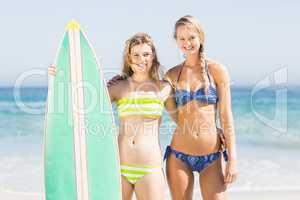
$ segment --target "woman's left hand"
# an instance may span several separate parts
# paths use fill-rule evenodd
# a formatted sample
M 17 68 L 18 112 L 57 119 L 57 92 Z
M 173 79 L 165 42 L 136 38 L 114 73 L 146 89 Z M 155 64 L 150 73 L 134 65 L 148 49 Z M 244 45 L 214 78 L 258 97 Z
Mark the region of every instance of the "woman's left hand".
M 115 76 L 107 82 L 107 87 L 108 87 L 118 84 L 120 80 L 124 80 L 125 78 L 120 75 L 117 75 Z
M 237 170 L 236 164 L 236 160 L 229 160 L 226 166 L 225 177 L 224 175 L 224 180 L 226 187 L 230 184 L 231 184 L 235 181 L 236 181 L 238 173 Z

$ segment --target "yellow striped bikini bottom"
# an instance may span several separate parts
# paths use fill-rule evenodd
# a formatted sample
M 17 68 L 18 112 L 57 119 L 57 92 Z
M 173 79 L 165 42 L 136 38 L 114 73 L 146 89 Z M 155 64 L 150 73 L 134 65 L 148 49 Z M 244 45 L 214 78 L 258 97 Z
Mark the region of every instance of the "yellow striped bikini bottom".
M 126 180 L 132 184 L 134 184 L 138 181 L 142 179 L 145 175 L 152 173 L 161 171 L 162 169 L 162 167 L 161 166 L 141 165 L 134 165 L 122 164 L 120 165 L 121 169 L 121 174 Z

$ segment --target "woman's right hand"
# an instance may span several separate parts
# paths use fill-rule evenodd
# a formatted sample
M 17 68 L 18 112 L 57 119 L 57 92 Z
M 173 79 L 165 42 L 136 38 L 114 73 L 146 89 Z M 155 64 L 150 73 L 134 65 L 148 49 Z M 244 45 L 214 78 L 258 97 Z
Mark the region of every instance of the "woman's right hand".
M 51 76 L 56 76 L 57 70 L 56 72 L 56 67 L 54 65 L 50 65 L 52 66 L 49 66 L 48 71 L 48 75 Z

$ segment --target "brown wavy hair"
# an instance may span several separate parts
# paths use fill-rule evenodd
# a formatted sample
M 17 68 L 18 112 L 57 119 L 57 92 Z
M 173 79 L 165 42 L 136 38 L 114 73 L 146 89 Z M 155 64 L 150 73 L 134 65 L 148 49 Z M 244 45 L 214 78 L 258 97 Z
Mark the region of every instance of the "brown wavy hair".
M 148 34 L 144 33 L 137 33 L 126 41 L 125 46 L 123 58 L 123 67 L 122 71 L 125 78 L 132 76 L 134 72 L 133 71 L 130 65 L 131 65 L 131 61 L 130 56 L 131 50 L 134 46 L 142 44 L 146 44 L 150 46 L 152 51 L 153 57 L 152 65 L 149 74 L 150 72 L 150 78 L 151 78 L 156 81 L 159 81 L 160 77 L 160 64 L 158 60 L 156 51 L 153 40 L 152 39 Z
M 204 86 L 206 93 L 208 89 L 208 79 L 205 64 L 204 44 L 205 39 L 205 35 L 203 29 L 200 24 L 195 17 L 194 17 L 190 15 L 187 15 L 180 18 L 180 19 L 176 21 L 174 31 L 174 38 L 177 39 L 177 31 L 178 27 L 183 26 L 189 26 L 195 28 L 198 34 L 198 36 L 200 40 L 199 57 L 201 69 L 201 78 L 203 81 Z

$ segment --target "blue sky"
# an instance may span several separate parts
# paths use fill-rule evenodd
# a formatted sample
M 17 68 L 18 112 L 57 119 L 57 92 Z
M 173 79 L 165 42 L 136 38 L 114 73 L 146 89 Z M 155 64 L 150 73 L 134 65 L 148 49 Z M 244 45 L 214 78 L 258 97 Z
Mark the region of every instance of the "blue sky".
M 72 18 L 76 19 L 81 25 L 95 49 L 101 65 L 107 71 L 113 67 L 115 72 L 120 70 L 125 39 L 137 32 L 148 32 L 153 38 L 158 50 L 159 58 L 165 70 L 182 61 L 182 57 L 172 36 L 175 21 L 183 15 L 190 14 L 198 18 L 206 33 L 206 50 L 207 56 L 227 66 L 234 84 L 239 85 L 255 84 L 282 67 L 287 67 L 289 84 L 299 84 L 300 48 L 300 2 L 295 0 L 235 1 L 219 1 L 181 0 L 165 1 L 155 0 L 149 1 L 121 0 L 99 1 L 94 0 L 76 1 L 60 1 L 56 0 L 48 1 L 35 1 L 31 0 L 23 1 L 10 0 L 1 3 L 0 12 L 1 35 L 0 40 L 0 66 L 2 70 L 0 74 L 0 86 L 13 85 L 23 73 L 33 69 L 38 70 L 40 75 L 30 76 L 22 83 L 28 85 L 47 85 L 46 69 L 54 60 L 56 51 L 66 24 Z

